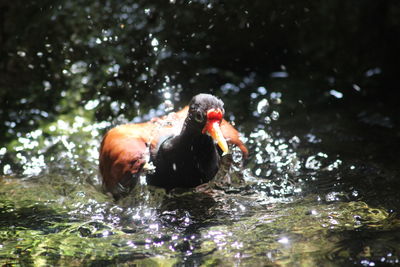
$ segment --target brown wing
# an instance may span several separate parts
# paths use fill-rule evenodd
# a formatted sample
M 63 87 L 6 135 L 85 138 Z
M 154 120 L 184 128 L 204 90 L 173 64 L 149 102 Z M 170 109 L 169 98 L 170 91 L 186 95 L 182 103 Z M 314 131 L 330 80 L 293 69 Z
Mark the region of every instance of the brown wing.
M 248 150 L 244 144 L 240 139 L 239 132 L 228 122 L 224 119 L 223 120 L 221 124 L 221 130 L 227 142 L 235 145 L 239 147 L 243 154 L 243 158 L 247 158 L 248 154 Z
M 129 124 L 116 127 L 110 130 L 104 137 L 100 149 L 99 166 L 101 174 L 103 178 L 103 184 L 107 190 L 115 195 L 119 194 L 118 190 L 121 190 L 132 187 L 137 181 L 139 172 L 145 163 L 148 156 L 148 139 L 147 141 L 144 134 L 151 124 L 147 125 L 143 124 Z
M 100 148 L 99 159 L 99 167 L 103 180 L 103 184 L 106 190 L 117 197 L 122 193 L 121 191 L 128 190 L 136 184 L 139 178 L 140 172 L 154 150 L 157 146 L 159 140 L 162 136 L 175 134 L 179 134 L 188 109 L 184 107 L 181 111 L 164 116 L 160 118 L 155 118 L 148 122 L 136 124 L 127 124 L 118 126 L 108 131 L 104 137 Z

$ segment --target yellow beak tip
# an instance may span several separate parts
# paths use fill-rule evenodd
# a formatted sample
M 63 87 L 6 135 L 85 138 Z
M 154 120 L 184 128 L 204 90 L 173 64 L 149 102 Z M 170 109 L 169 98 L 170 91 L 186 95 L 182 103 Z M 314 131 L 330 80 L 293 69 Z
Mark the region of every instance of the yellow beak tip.
M 229 150 L 228 145 L 224 137 L 220 127 L 219 124 L 220 123 L 214 122 L 209 124 L 205 127 L 207 134 L 209 134 L 214 140 L 223 152 L 223 156 L 229 153 Z

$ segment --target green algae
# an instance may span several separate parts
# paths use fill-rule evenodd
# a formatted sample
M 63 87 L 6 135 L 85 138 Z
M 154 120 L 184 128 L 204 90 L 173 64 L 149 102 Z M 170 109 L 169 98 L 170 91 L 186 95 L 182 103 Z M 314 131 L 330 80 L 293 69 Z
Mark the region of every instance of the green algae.
M 294 262 L 298 266 L 337 266 L 338 262 L 346 263 L 350 257 L 374 258 L 371 253 L 362 253 L 367 246 L 373 253 L 377 251 L 373 242 L 365 245 L 358 251 L 342 245 L 360 230 L 372 233 L 390 231 L 399 228 L 400 224 L 398 218 L 384 209 L 370 206 L 362 201 L 325 203 L 315 200 L 317 196 L 311 196 L 293 202 L 254 206 L 250 213 L 244 213 L 236 219 L 232 218 L 220 217 L 212 212 L 205 217 L 203 222 L 196 230 L 187 232 L 193 221 L 177 230 L 176 225 L 157 224 L 156 232 L 149 230 L 154 221 L 147 225 L 123 224 L 94 218 L 96 214 L 94 206 L 101 207 L 109 206 L 109 211 L 118 208 L 108 197 L 99 192 L 92 192 L 89 185 L 79 194 L 72 193 L 60 201 L 59 190 L 52 190 L 40 183 L 28 182 L 13 178 L 3 179 L 0 189 L 0 263 L 4 264 L 44 266 L 53 265 L 77 266 L 99 264 L 126 266 L 133 264 L 140 266 L 172 266 L 179 263 L 182 258 L 193 258 L 193 262 L 206 266 L 230 266 L 234 265 L 249 266 L 269 265 L 274 266 L 291 266 Z M 163 209 L 173 211 L 173 203 L 181 201 L 179 196 Z M 234 198 L 241 203 L 252 201 L 251 197 Z M 91 206 L 92 212 L 82 212 Z M 225 204 L 218 207 L 218 200 L 215 209 L 221 209 Z M 199 216 L 192 220 L 202 221 Z M 188 192 L 182 196 L 188 198 Z M 400 249 L 397 245 L 392 249 Z

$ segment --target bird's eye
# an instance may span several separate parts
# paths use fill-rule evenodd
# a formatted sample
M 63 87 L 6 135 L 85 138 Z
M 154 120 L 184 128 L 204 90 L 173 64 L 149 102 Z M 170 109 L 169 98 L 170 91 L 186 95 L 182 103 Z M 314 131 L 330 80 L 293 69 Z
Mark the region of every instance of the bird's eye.
M 200 112 L 196 112 L 194 115 L 194 119 L 198 122 L 200 123 L 203 122 L 204 119 L 202 113 Z

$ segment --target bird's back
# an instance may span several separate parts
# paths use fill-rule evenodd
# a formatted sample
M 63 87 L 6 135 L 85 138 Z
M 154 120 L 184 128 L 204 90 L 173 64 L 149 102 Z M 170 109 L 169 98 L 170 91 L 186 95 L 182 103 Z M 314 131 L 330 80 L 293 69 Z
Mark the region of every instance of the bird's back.
M 102 176 L 105 190 L 112 193 L 116 197 L 130 190 L 137 182 L 139 178 L 139 174 L 145 165 L 151 158 L 155 158 L 160 142 L 167 137 L 180 134 L 183 124 L 188 113 L 188 105 L 178 112 L 169 114 L 158 118 L 154 118 L 147 122 L 135 124 L 126 124 L 118 126 L 109 130 L 104 137 L 100 148 L 99 163 L 100 172 Z M 239 132 L 230 124 L 224 119 L 221 124 L 221 130 L 228 143 L 237 145 L 242 151 L 245 157 L 247 156 L 247 149 L 239 138 Z

